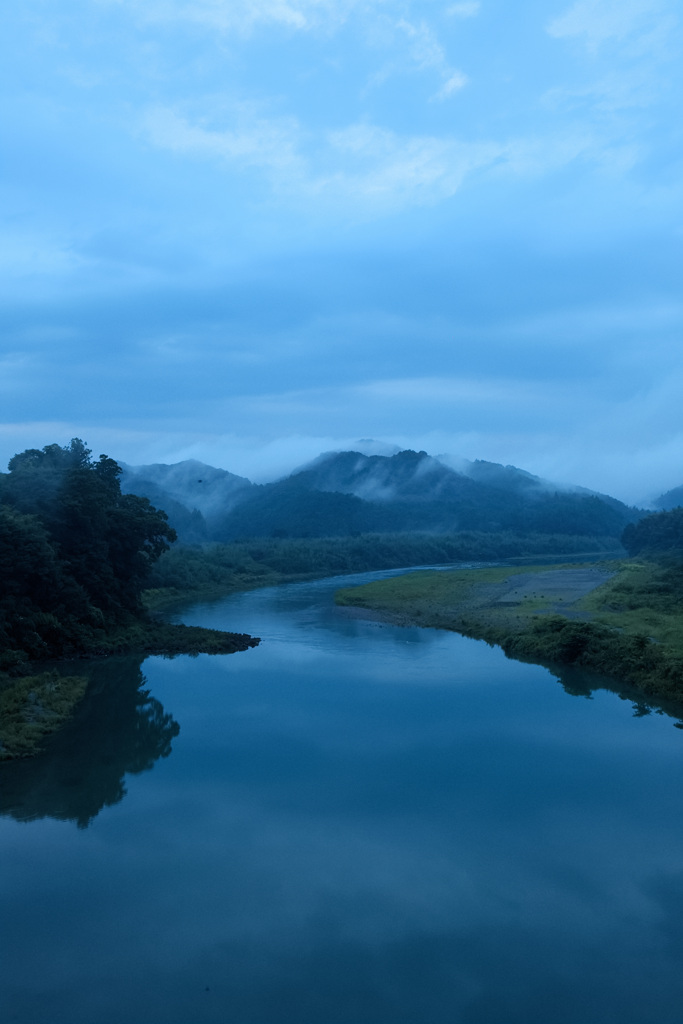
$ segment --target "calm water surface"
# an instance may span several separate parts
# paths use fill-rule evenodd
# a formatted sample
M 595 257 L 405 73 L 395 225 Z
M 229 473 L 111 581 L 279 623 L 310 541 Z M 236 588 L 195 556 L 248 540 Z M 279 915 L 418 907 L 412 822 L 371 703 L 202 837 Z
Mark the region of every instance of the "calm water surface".
M 5 767 L 0 774 L 0 928 L 1 936 L 0 1021 L 24 1024 L 204 1024 L 395 1024 L 679 1023 L 683 1014 L 683 735 L 666 716 L 635 717 L 630 703 L 602 690 L 589 699 L 569 695 L 547 670 L 506 660 L 499 650 L 445 632 L 400 628 L 354 619 L 333 608 L 332 593 L 346 579 L 255 591 L 186 612 L 185 622 L 245 631 L 264 638 L 259 648 L 225 657 L 110 659 L 102 665 L 78 718 L 36 762 Z

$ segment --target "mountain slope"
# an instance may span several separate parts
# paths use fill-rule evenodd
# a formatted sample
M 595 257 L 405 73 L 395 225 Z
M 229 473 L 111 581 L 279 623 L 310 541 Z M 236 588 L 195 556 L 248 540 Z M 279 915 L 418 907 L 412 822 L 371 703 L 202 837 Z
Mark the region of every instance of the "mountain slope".
M 256 486 L 245 478 L 194 460 L 187 460 L 176 464 L 157 464 L 132 466 L 122 463 L 121 490 L 126 493 L 134 493 L 147 498 L 157 507 L 161 508 L 167 513 L 170 522 L 181 540 L 187 543 L 200 543 L 211 539 L 216 518 L 221 519 Z
M 226 540 L 259 536 L 318 537 L 370 532 L 455 532 L 461 530 L 557 533 L 619 537 L 625 525 L 640 515 L 614 499 L 585 492 L 553 490 L 549 484 L 514 467 L 501 467 L 488 463 L 471 463 L 473 474 L 459 472 L 424 452 L 404 451 L 392 456 L 366 456 L 357 452 L 332 453 L 321 456 L 304 469 L 281 481 L 255 488 L 215 525 L 217 539 Z
M 653 503 L 654 507 L 661 510 L 671 510 L 675 508 L 683 506 L 683 484 L 659 496 Z

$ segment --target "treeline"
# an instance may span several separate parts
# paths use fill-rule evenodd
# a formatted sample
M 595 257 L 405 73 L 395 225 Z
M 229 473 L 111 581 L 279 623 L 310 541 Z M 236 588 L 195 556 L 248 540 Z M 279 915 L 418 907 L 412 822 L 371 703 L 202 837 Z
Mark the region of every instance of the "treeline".
M 638 522 L 627 525 L 622 534 L 622 543 L 630 555 L 660 558 L 665 557 L 676 560 L 683 560 L 683 507 L 678 507 L 671 510 L 654 513 L 643 518 Z
M 683 655 L 680 650 L 653 642 L 644 634 L 634 636 L 624 634 L 599 623 L 571 620 L 561 616 L 537 617 L 526 630 L 495 639 L 509 657 L 553 666 L 571 665 L 610 677 L 620 679 L 646 694 L 679 701 L 683 696 Z
M 51 445 L 17 454 L 9 463 L 9 472 L 0 477 L 0 669 L 14 669 L 31 659 L 53 658 L 80 652 L 112 630 L 137 621 L 143 613 L 141 594 L 153 564 L 176 537 L 164 513 L 153 507 L 147 499 L 120 492 L 118 464 L 103 454 L 96 462 L 80 439 L 73 439 L 68 446 Z
M 527 556 L 549 557 L 612 551 L 615 543 L 612 538 L 549 534 L 486 533 L 467 531 L 450 535 L 436 534 L 366 534 L 356 537 L 289 539 L 268 538 L 250 542 L 206 545 L 202 547 L 176 547 L 165 553 L 154 566 L 149 576 L 149 597 L 152 602 L 193 593 L 218 594 L 260 585 L 301 578 L 465 561 L 488 561 Z

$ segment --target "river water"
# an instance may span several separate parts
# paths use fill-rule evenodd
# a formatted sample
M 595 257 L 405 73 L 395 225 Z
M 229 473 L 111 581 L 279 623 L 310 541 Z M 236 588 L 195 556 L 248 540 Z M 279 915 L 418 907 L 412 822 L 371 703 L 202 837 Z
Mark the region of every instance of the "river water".
M 0 773 L 0 926 L 1 934 L 0 1021 L 24 1024 L 393 1024 L 566 1024 L 680 1022 L 683 1012 L 683 734 L 666 715 L 636 715 L 630 703 L 605 690 L 573 696 L 546 669 L 507 660 L 498 649 L 442 631 L 400 628 L 354 618 L 332 605 L 335 587 L 388 574 L 376 574 L 254 591 L 187 610 L 182 621 L 252 633 L 264 639 L 256 649 L 228 656 L 106 660 L 75 720 L 36 761 L 5 766 Z

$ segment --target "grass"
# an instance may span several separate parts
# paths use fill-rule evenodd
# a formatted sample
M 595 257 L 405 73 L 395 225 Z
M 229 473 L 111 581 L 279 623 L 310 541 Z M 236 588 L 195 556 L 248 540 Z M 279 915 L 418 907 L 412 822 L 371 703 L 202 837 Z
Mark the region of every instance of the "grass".
M 0 691 L 0 760 L 31 756 L 41 750 L 41 742 L 46 736 L 55 731 L 69 718 L 86 691 L 89 679 L 85 676 L 61 676 L 56 672 L 47 672 L 38 675 L 21 677 L 17 680 L 6 680 Z
M 653 562 L 627 562 L 621 564 L 618 574 L 614 578 L 581 601 L 579 606 L 599 623 L 632 636 L 647 636 L 683 658 L 683 594 L 679 594 L 672 584 L 678 574 L 671 567 L 665 569 Z
M 466 632 L 470 635 L 497 634 L 506 635 L 510 630 L 528 624 L 534 616 L 552 610 L 553 600 L 540 593 L 510 605 L 498 604 L 502 588 L 512 577 L 537 574 L 557 567 L 545 566 L 501 567 L 414 572 L 358 587 L 340 589 L 335 596 L 336 604 L 377 610 L 389 615 L 394 621 L 417 622 L 423 625 Z
M 414 573 L 336 592 L 337 604 L 376 610 L 396 622 L 450 629 L 501 646 L 508 656 L 553 667 L 573 665 L 616 679 L 660 699 L 683 700 L 683 567 L 621 561 L 602 565 L 614 575 L 585 596 L 573 597 L 570 590 L 544 594 L 545 577 L 539 576 L 537 592 L 523 585 L 516 600 L 512 577 L 580 568 L 572 566 L 481 569 Z

